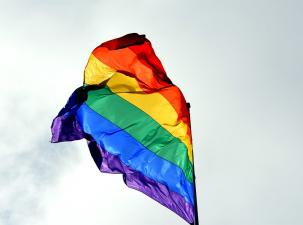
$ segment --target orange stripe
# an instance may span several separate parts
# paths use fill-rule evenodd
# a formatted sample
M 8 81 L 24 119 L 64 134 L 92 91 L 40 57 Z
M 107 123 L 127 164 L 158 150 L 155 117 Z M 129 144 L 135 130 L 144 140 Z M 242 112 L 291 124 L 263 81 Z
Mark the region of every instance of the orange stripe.
M 172 85 L 162 80 L 158 77 L 154 75 L 152 69 L 142 63 L 137 56 L 131 49 L 127 48 L 115 50 L 110 50 L 104 47 L 99 47 L 93 51 L 93 55 L 102 62 L 112 68 L 120 72 L 126 73 L 132 76 L 136 77 L 136 78 L 140 84 L 141 88 L 148 92 L 152 89 L 158 89 Z
M 190 116 L 189 113 L 184 96 L 183 95 L 179 88 L 176 86 L 174 86 L 167 89 L 162 89 L 158 92 L 161 94 L 162 94 L 173 107 L 177 113 L 178 115 L 178 120 L 183 122 L 190 128 L 188 129 L 187 130 L 187 134 L 190 138 L 190 141 L 192 144 L 191 135 Z

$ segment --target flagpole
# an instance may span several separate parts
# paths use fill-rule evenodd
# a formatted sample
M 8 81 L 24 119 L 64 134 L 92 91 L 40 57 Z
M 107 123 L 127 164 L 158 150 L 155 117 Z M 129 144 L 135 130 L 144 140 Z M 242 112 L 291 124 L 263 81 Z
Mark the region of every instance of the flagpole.
M 196 188 L 196 183 L 195 172 L 194 161 L 194 157 L 193 159 L 193 176 L 194 192 L 194 196 L 195 212 L 195 220 L 193 224 L 194 225 L 199 225 L 198 209 L 197 197 Z
M 194 193 L 194 210 L 195 218 L 194 223 L 190 224 L 193 225 L 199 225 L 198 208 L 197 198 L 196 187 L 196 179 L 195 172 L 194 155 L 194 151 L 192 151 L 192 155 L 193 171 L 193 177 Z M 187 105 L 187 107 L 190 115 L 190 103 L 186 103 Z

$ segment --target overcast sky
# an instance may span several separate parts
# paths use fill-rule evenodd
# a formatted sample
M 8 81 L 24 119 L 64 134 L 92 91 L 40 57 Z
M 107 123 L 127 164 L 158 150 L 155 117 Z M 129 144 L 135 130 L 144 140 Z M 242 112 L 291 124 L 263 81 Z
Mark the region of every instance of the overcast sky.
M 141 193 L 128 188 L 124 185 L 121 175 L 100 174 L 93 161 L 84 140 L 68 143 L 50 144 L 50 127 L 52 120 L 64 105 L 72 91 L 82 84 L 83 73 L 90 51 L 102 42 L 133 32 L 148 35 L 171 80 L 180 87 L 191 106 L 192 127 L 197 181 L 200 225 L 303 225 L 303 106 L 302 102 L 303 94 L 303 2 L 299 0 L 245 0 L 187 1 L 145 0 L 121 1 L 0 1 L 0 74 L 2 84 L 0 90 L 0 225 L 155 225 L 186 225 L 184 221 L 175 214 Z

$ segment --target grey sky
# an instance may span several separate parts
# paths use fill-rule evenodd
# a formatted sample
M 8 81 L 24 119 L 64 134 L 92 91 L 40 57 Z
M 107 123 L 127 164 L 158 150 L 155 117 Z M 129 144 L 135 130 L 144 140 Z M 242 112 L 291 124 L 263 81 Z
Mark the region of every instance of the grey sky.
M 1 109 L 0 126 L 0 225 L 61 225 L 65 224 L 82 225 L 129 225 L 142 224 L 149 225 L 186 224 L 183 220 L 168 210 L 139 192 L 126 188 L 120 175 L 100 174 L 89 154 L 85 141 L 50 145 L 50 124 L 73 90 L 82 84 L 83 71 L 90 53 L 101 42 L 133 32 L 144 34 L 150 39 L 170 78 L 180 87 L 191 106 L 192 126 L 197 178 L 200 223 L 206 225 L 303 225 L 303 137 L 303 104 L 303 43 L 303 2 L 294 0 L 166 1 L 58 1 L 0 1 L 0 64 L 1 74 L 0 105 Z

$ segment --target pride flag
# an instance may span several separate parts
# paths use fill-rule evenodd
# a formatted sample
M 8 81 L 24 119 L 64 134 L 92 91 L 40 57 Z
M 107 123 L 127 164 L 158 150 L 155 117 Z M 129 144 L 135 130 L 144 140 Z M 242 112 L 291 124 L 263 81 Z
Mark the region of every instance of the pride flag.
M 175 212 L 189 223 L 193 223 L 195 219 L 195 207 L 193 177 L 192 146 L 189 111 L 185 100 L 179 88 L 173 84 L 167 75 L 160 61 L 155 54 L 149 40 L 144 35 L 131 34 L 106 42 L 95 48 L 90 56 L 84 72 L 84 84 L 73 93 L 65 106 L 53 121 L 52 126 L 52 143 L 77 140 L 84 138 L 87 139 L 90 152 L 97 166 L 102 172 L 123 174 L 123 178 L 126 185 L 143 193 Z

